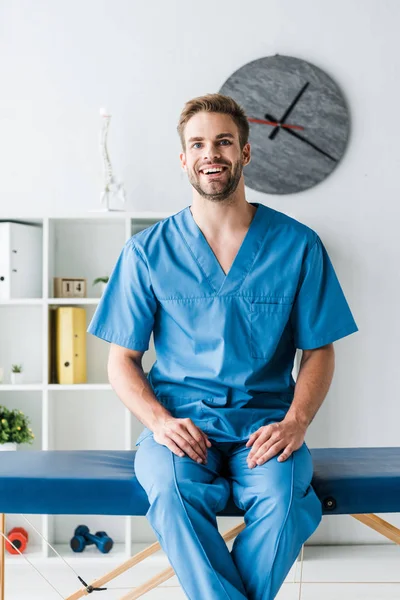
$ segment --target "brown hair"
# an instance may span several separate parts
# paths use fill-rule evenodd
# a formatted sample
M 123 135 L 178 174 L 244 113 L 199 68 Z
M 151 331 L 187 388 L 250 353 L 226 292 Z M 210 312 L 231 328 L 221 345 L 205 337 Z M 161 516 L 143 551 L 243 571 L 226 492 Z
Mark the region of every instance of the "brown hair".
M 184 133 L 185 127 L 190 118 L 201 111 L 227 114 L 231 116 L 238 128 L 240 148 L 242 149 L 248 141 L 249 133 L 249 125 L 248 120 L 243 108 L 232 98 L 218 93 L 214 93 L 194 98 L 188 101 L 185 105 L 181 113 L 177 130 L 180 137 L 182 148 L 185 152 L 185 142 Z

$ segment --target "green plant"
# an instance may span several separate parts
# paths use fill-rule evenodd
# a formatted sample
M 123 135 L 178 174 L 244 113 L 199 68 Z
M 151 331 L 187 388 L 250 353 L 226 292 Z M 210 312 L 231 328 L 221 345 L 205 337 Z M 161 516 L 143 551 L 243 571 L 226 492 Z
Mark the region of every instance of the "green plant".
M 106 283 L 108 283 L 109 279 L 108 275 L 103 277 L 99 277 L 94 280 L 92 285 L 96 285 L 96 284 L 101 282 Z
M 12 367 L 12 372 L 15 373 L 21 373 L 23 369 L 23 366 L 21 365 L 13 364 Z
M 10 410 L 0 404 L 0 444 L 9 443 L 18 443 L 16 444 L 26 443 L 31 444 L 35 436 L 32 432 L 32 430 L 29 426 L 30 422 L 29 418 L 21 411 L 17 409 Z

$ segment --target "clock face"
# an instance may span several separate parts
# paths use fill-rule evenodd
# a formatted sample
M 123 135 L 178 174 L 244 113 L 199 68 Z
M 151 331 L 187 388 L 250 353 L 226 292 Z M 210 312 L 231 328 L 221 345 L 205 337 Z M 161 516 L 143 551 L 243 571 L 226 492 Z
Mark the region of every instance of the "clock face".
M 275 55 L 250 62 L 232 74 L 219 90 L 221 94 L 231 96 L 243 107 L 248 118 L 250 127 L 251 161 L 244 169 L 245 185 L 260 192 L 274 194 L 285 194 L 298 192 L 310 188 L 323 180 L 335 169 L 345 150 L 349 132 L 349 115 L 342 93 L 334 81 L 319 68 L 305 61 L 287 56 Z

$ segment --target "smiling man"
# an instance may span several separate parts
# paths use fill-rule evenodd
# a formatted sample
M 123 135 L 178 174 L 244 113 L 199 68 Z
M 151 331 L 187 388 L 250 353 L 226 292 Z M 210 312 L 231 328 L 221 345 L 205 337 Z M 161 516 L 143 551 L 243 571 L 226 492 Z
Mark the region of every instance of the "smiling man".
M 225 201 L 225 205 L 235 203 L 234 194 L 242 177 L 243 166 L 247 163 L 250 157 L 250 147 L 248 143 L 244 152 L 246 156 L 241 157 L 239 137 L 231 118 L 227 115 L 200 112 L 193 116 L 187 127 L 188 131 L 185 135 L 190 135 L 190 132 L 201 132 L 205 135 L 211 135 L 217 129 L 224 128 L 228 131 L 220 132 L 215 135 L 214 143 L 221 148 L 221 157 L 218 161 L 213 163 L 211 158 L 203 163 L 200 150 L 204 145 L 206 137 L 194 135 L 187 140 L 187 151 L 180 156 L 183 168 L 187 171 L 190 182 L 199 197 L 216 202 Z
M 137 440 L 136 476 L 148 495 L 150 506 L 147 516 L 187 595 L 192 600 L 273 600 L 303 544 L 316 529 L 321 519 L 321 505 L 311 485 L 313 470 L 311 456 L 304 440 L 306 431 L 329 390 L 334 370 L 333 342 L 358 330 L 325 248 L 316 232 L 281 212 L 246 200 L 243 169 L 251 159 L 248 120 L 242 108 L 231 98 L 216 93 L 188 101 L 181 114 L 178 129 L 182 145 L 181 164 L 193 188 L 192 205 L 130 238 L 123 248 L 88 331 L 111 343 L 108 366 L 109 380 L 121 400 L 146 427 Z M 237 537 L 230 553 L 218 530 L 215 516 L 226 504 L 230 495 L 245 514 L 246 527 Z M 146 379 L 140 362 L 147 348 L 153 331 L 157 359 Z M 296 383 L 292 374 L 296 348 L 304 351 Z

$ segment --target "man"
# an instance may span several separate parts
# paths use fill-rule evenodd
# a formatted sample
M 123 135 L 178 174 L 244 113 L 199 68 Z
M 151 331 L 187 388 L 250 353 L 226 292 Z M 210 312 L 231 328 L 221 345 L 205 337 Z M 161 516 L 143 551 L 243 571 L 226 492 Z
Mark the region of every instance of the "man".
M 334 341 L 358 330 L 323 244 L 315 231 L 278 211 L 245 199 L 243 168 L 250 162 L 249 125 L 243 109 L 230 97 L 212 94 L 189 101 L 182 111 L 178 128 L 182 143 L 181 164 L 193 188 L 193 205 L 131 237 L 123 248 L 88 331 L 111 343 L 108 366 L 109 380 L 121 400 L 146 427 L 139 438 L 135 464 L 136 476 L 148 495 L 150 506 L 147 516 L 185 592 L 190 600 L 273 600 L 301 548 L 321 520 L 321 505 L 310 483 L 313 472 L 311 456 L 304 440 L 306 431 L 327 393 L 334 373 Z M 226 505 L 230 494 L 245 514 L 246 528 L 236 537 L 231 553 L 217 530 L 216 514 Z M 140 363 L 153 330 L 157 359 L 146 380 Z M 296 348 L 304 350 L 296 384 L 291 375 Z

